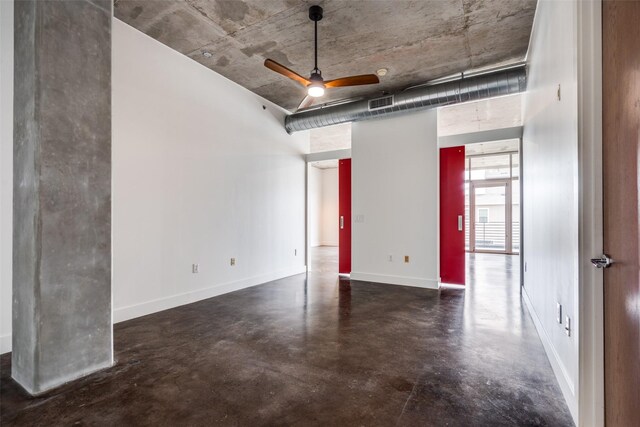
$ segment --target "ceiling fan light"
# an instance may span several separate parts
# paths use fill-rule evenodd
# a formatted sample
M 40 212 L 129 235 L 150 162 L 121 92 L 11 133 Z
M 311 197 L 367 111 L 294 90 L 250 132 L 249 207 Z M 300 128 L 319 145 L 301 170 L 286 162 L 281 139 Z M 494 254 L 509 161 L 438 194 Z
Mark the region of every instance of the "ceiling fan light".
M 315 84 L 315 83 L 308 86 L 308 95 L 312 97 L 320 97 L 324 95 L 325 91 L 324 85 L 320 84 Z

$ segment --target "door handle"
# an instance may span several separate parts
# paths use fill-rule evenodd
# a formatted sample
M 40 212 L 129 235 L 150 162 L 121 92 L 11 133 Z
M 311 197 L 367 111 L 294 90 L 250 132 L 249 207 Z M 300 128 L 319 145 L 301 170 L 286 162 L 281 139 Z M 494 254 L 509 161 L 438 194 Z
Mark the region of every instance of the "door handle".
M 344 229 L 344 216 L 340 216 L 340 229 Z
M 458 215 L 458 231 L 463 231 L 463 215 Z
M 607 268 L 614 262 L 608 255 L 604 254 L 598 258 L 594 258 L 590 260 L 593 265 L 598 269 Z

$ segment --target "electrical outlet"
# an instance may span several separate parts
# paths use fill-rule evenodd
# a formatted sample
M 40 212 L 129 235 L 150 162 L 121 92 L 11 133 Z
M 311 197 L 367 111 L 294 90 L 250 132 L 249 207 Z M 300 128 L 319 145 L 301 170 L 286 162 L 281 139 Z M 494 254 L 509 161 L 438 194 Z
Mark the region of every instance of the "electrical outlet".
M 407 255 L 404 256 L 404 261 L 405 263 L 409 263 L 409 256 Z
M 567 336 L 571 336 L 571 320 L 569 316 L 566 316 L 565 319 L 565 332 Z
M 391 262 L 393 261 L 393 259 L 392 255 L 389 255 L 388 257 L 388 261 Z
M 235 266 L 236 262 L 236 259 L 235 258 L 231 258 L 230 260 L 230 264 L 231 266 Z
M 559 303 L 557 303 L 556 311 L 557 315 L 557 322 L 560 324 L 562 324 L 562 305 Z
M 199 273 L 199 264 L 192 264 L 192 273 Z

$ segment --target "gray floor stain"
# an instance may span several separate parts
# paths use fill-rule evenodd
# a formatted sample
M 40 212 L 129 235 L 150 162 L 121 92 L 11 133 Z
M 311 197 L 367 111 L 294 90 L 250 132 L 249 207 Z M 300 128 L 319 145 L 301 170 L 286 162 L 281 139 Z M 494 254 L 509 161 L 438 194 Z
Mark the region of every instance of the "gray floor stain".
M 1 425 L 66 425 L 77 423 L 93 425 L 297 425 L 392 426 L 569 426 L 574 425 L 531 319 L 519 295 L 517 257 L 485 254 L 469 255 L 468 289 L 442 289 L 438 291 L 338 279 L 336 248 L 321 247 L 313 250 L 312 274 L 299 275 L 154 314 L 115 325 L 116 366 L 36 398 L 27 397 L 10 378 L 10 357 L 6 354 L 1 357 Z

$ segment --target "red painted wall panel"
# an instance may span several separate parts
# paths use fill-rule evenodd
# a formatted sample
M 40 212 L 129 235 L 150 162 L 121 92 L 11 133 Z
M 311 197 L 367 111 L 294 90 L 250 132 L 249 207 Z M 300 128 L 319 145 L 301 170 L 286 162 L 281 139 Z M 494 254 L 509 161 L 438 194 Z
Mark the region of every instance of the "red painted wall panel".
M 464 198 L 465 146 L 460 146 L 440 149 L 440 276 L 443 283 L 458 284 L 465 285 L 465 252 L 464 211 Z M 459 225 L 459 215 L 463 219 Z
M 343 159 L 339 161 L 338 168 L 339 216 L 339 273 L 350 274 L 351 270 L 351 159 Z

